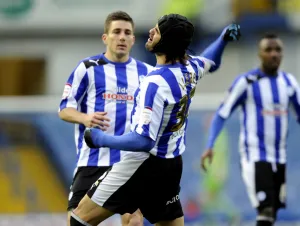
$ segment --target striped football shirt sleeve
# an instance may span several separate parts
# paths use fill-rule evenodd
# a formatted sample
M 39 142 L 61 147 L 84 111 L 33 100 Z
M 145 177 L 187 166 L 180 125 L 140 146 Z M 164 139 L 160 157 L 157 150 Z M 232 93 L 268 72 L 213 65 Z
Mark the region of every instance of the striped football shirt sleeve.
M 78 65 L 78 66 L 71 74 L 68 79 L 65 85 L 59 109 L 59 111 L 69 107 L 77 109 L 84 94 L 85 94 L 88 87 L 89 82 L 86 68 L 83 62 Z
M 215 64 L 214 62 L 206 58 L 198 56 L 189 56 L 191 57 L 191 61 L 195 63 L 197 66 L 199 79 L 203 77 L 204 75 L 208 73 L 212 66 L 216 65 Z
M 163 88 L 159 85 L 162 77 L 158 75 L 152 75 L 145 78 L 140 88 L 139 101 L 140 109 L 141 109 L 139 121 L 135 131 L 139 134 L 150 138 L 155 141 L 156 141 L 160 126 L 163 119 L 164 108 L 165 102 L 163 96 Z
M 224 100 L 218 110 L 218 114 L 224 119 L 227 119 L 238 105 L 242 104 L 244 100 L 245 102 L 246 96 L 246 92 L 248 83 L 247 82 L 246 77 L 242 76 L 236 79 L 233 83 L 229 89 L 227 96 L 225 96 Z

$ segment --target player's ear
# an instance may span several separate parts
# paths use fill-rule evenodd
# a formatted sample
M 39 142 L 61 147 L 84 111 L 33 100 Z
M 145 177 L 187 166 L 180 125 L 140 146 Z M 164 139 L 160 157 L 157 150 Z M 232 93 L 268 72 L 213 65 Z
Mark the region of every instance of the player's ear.
M 107 44 L 107 34 L 103 34 L 102 36 L 102 40 L 105 45 Z

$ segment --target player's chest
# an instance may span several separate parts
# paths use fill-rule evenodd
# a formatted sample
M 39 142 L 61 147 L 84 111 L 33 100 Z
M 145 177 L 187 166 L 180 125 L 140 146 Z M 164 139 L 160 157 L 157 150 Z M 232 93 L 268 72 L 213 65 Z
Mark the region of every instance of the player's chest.
M 248 99 L 249 100 L 254 103 L 257 107 L 268 110 L 285 110 L 288 108 L 289 102 L 290 88 L 286 83 L 283 78 L 279 77 L 275 78 L 263 78 L 253 83 L 249 86 L 247 91 Z
M 100 71 L 95 73 L 94 79 L 91 85 L 95 92 L 96 98 L 99 98 L 107 100 L 118 100 L 133 101 L 135 92 L 139 85 L 139 75 L 134 71 L 129 70 L 125 68 L 104 67 L 102 72 Z

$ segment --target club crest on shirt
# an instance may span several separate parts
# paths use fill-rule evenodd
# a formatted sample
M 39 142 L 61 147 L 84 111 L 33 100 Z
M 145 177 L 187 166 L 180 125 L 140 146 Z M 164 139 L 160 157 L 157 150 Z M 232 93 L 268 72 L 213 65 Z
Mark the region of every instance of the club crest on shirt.
M 142 114 L 142 115 L 141 119 L 143 124 L 146 125 L 150 124 L 150 123 L 152 119 L 152 109 L 151 107 L 147 107 L 147 106 L 143 109 Z

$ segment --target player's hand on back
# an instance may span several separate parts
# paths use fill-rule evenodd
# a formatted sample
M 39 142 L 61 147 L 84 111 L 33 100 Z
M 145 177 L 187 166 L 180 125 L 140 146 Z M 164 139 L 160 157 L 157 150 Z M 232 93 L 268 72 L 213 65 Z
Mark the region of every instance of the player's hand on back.
M 106 131 L 109 126 L 109 123 L 107 123 L 111 120 L 106 116 L 107 114 L 107 112 L 96 112 L 94 113 L 86 114 L 83 120 L 83 124 L 88 128 L 97 127 L 104 131 Z
M 206 173 L 207 171 L 207 161 L 208 159 L 208 164 L 211 164 L 213 159 L 213 154 L 214 154 L 212 149 L 209 149 L 207 150 L 202 154 L 201 159 L 201 167 Z
M 223 35 L 223 40 L 226 41 L 235 41 L 239 40 L 241 36 L 241 32 L 240 25 L 233 23 L 231 24 L 224 29 L 222 33 Z

